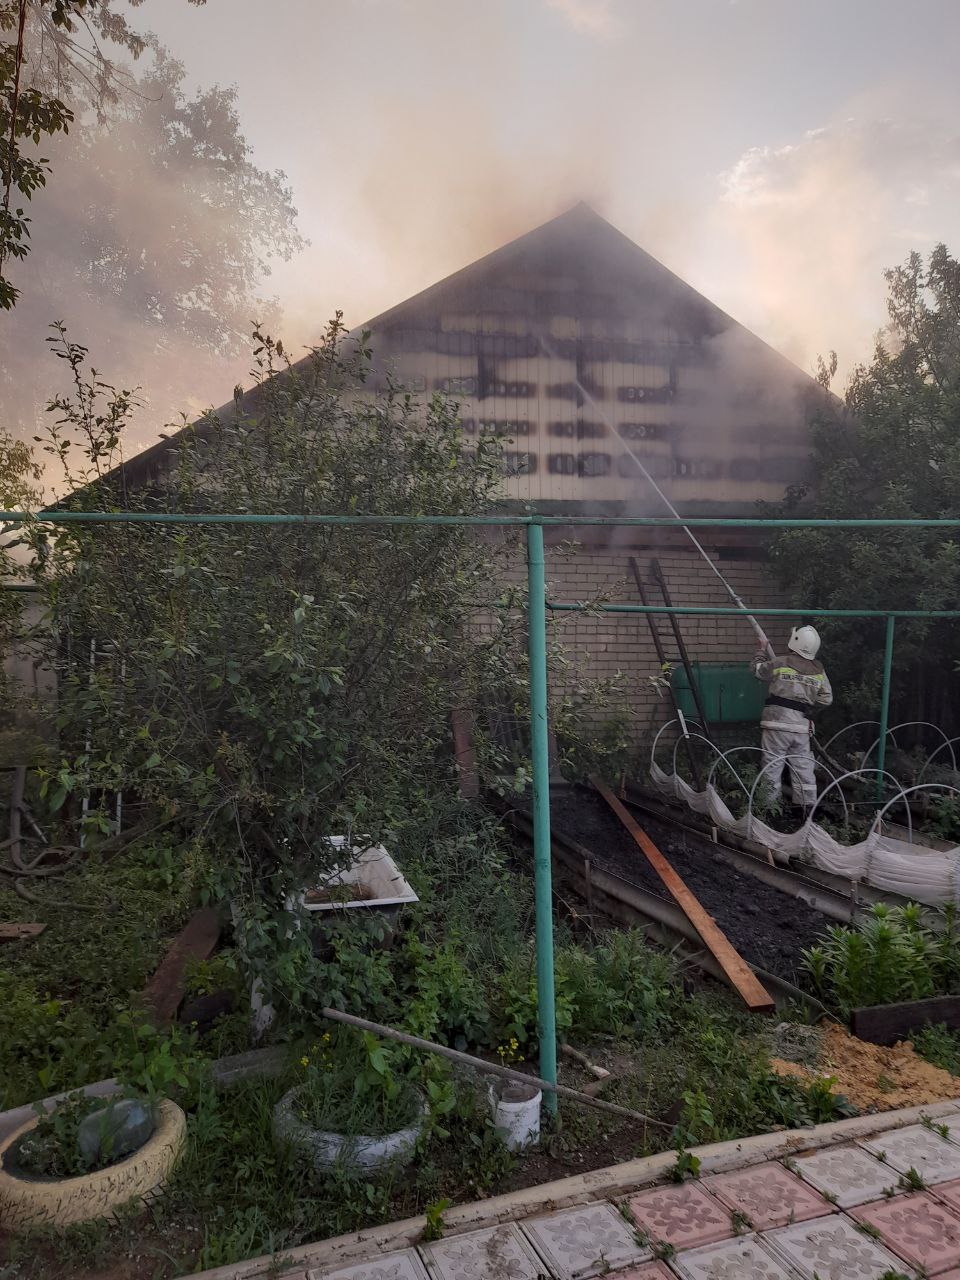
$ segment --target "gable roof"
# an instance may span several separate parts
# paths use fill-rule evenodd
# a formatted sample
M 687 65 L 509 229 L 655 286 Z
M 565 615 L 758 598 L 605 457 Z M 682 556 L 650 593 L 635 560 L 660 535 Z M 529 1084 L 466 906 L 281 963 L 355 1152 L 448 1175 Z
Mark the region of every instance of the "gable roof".
M 443 314 L 449 308 L 479 316 L 512 314 L 526 323 L 527 338 L 515 338 L 511 348 L 516 354 L 556 356 L 561 345 L 564 358 L 575 348 L 578 367 L 585 347 L 589 359 L 591 339 L 558 342 L 549 335 L 551 322 L 559 313 L 587 333 L 596 324 L 630 328 L 640 306 L 648 322 L 654 326 L 658 317 L 680 335 L 679 341 L 695 348 L 718 338 L 735 339 L 748 354 L 747 362 L 761 379 L 792 386 L 800 396 L 823 397 L 815 381 L 610 224 L 583 202 L 498 248 L 350 331 L 354 338 L 369 330 L 385 352 L 391 351 L 391 337 L 412 336 L 422 350 L 464 353 L 504 352 L 503 335 L 459 336 L 459 347 L 444 330 Z M 162 469 L 166 453 L 175 446 L 177 436 L 162 440 L 120 465 L 116 472 L 125 482 L 142 483 Z M 255 387 L 213 412 L 225 422 L 255 410 L 262 389 Z M 612 359 L 643 359 L 643 341 L 631 343 L 615 341 Z M 309 356 L 294 364 L 294 369 L 306 366 Z M 203 419 L 193 425 L 203 435 Z

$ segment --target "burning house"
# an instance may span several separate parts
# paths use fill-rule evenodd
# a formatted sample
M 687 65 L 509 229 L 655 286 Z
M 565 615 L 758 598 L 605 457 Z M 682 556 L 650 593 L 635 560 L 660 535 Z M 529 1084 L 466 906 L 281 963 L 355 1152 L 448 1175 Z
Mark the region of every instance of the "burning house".
M 416 392 L 443 391 L 459 397 L 466 439 L 493 432 L 506 440 L 505 501 L 511 508 L 548 514 L 664 515 L 668 512 L 643 472 L 648 472 L 682 514 L 729 516 L 755 514 L 757 501 L 774 500 L 804 481 L 808 451 L 808 423 L 822 393 L 816 383 L 582 204 L 370 321 L 369 328 L 380 379 L 389 371 Z M 580 528 L 550 530 L 555 551 L 548 570 L 555 598 L 586 599 L 600 591 L 637 601 L 631 556 L 645 578 L 655 557 L 676 603 L 727 604 L 723 589 L 679 531 Z M 666 704 L 651 681 L 659 666 L 645 619 L 607 614 L 601 619 L 567 616 L 563 636 L 592 675 L 626 674 L 639 725 L 665 714 Z M 755 716 L 758 702 L 728 668 L 742 665 L 755 646 L 751 629 L 741 620 L 704 617 L 683 622 L 688 647 L 717 677 L 709 683 L 718 720 Z M 747 530 L 734 536 L 702 530 L 704 543 L 746 600 L 775 603 L 776 588 L 765 573 L 763 549 Z M 668 659 L 677 657 L 677 642 L 664 618 L 659 625 Z M 659 583 L 649 580 L 649 599 L 661 602 Z M 555 552 L 573 537 L 576 554 Z
M 668 515 L 645 470 L 683 515 L 753 515 L 758 501 L 775 500 L 805 480 L 810 418 L 823 393 L 815 382 L 593 212 L 581 204 L 366 323 L 374 356 L 370 387 L 380 390 L 390 376 L 422 396 L 441 391 L 458 398 L 466 442 L 493 433 L 505 441 L 504 507 L 555 515 Z M 722 587 L 680 531 L 658 529 L 550 528 L 549 590 L 555 599 L 583 599 L 602 593 L 634 601 L 638 598 L 631 557 L 648 583 L 652 603 L 663 600 L 650 563 L 658 561 L 675 603 L 729 604 Z M 608 614 L 601 618 L 567 615 L 564 638 L 593 676 L 628 673 L 631 705 L 640 725 L 664 715 L 666 704 L 651 682 L 660 668 L 645 618 Z M 702 531 L 702 541 L 747 602 L 777 603 L 775 586 L 766 574 L 763 548 L 750 531 Z M 690 653 L 710 667 L 744 666 L 755 644 L 748 624 L 739 619 L 691 618 L 683 622 Z M 144 478 L 161 469 L 167 446 L 163 442 L 126 464 L 128 478 Z M 730 678 L 725 709 L 720 681 L 718 720 L 736 718 L 743 693 Z M 664 619 L 659 625 L 668 659 L 677 657 L 677 642 Z

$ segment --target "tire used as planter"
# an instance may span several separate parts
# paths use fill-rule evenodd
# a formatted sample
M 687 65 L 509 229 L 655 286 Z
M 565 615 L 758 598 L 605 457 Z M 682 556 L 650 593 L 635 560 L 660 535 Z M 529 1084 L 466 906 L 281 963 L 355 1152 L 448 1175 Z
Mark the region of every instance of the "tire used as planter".
M 36 1117 L 18 1128 L 0 1143 L 0 1228 L 10 1231 L 41 1225 L 60 1227 L 111 1215 L 121 1204 L 134 1197 L 145 1197 L 163 1186 L 182 1153 L 186 1130 L 186 1118 L 180 1107 L 168 1100 L 161 1100 L 155 1110 L 155 1130 L 143 1146 L 126 1158 L 100 1170 L 64 1179 L 40 1179 L 21 1174 L 14 1169 L 11 1150 L 40 1120 Z
M 318 1171 L 328 1171 L 338 1166 L 354 1172 L 372 1173 L 389 1166 L 405 1166 L 412 1159 L 418 1139 L 422 1133 L 428 1110 L 425 1099 L 418 1095 L 419 1114 L 412 1124 L 400 1131 L 379 1136 L 347 1135 L 313 1129 L 301 1120 L 294 1109 L 298 1090 L 296 1086 L 287 1092 L 275 1106 L 273 1116 L 273 1130 L 276 1141 L 306 1155 Z

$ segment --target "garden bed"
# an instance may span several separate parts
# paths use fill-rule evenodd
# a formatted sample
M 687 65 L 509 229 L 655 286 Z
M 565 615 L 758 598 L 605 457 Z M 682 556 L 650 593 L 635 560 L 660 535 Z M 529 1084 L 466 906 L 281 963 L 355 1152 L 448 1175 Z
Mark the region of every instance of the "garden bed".
M 747 961 L 791 981 L 796 981 L 803 949 L 815 943 L 828 924 L 827 918 L 795 897 L 737 870 L 705 839 L 701 840 L 644 814 L 641 824 L 736 948 Z M 640 849 L 601 797 L 587 788 L 557 789 L 551 796 L 552 820 L 557 830 L 589 847 L 598 865 L 659 896 L 669 898 L 669 894 Z

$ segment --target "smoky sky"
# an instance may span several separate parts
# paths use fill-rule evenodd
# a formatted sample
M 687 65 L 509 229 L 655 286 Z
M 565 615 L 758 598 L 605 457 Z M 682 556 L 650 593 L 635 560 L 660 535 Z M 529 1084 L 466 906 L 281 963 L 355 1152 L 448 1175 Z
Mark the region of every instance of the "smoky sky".
M 178 0 L 149 0 L 131 16 L 154 31 L 184 63 L 192 85 L 236 84 L 241 122 L 258 165 L 287 172 L 308 248 L 261 283 L 281 304 L 283 333 L 292 349 L 314 341 L 334 309 L 356 325 L 582 199 L 803 369 L 834 347 L 845 371 L 867 356 L 884 317 L 883 269 L 941 240 L 960 252 L 960 82 L 955 74 L 960 8 L 951 0 L 848 0 L 843 4 L 778 0 L 354 0 L 211 0 L 200 10 Z M 199 358 L 161 344 L 124 358 L 156 410 L 223 402 L 243 375 L 245 361 Z M 83 313 L 92 346 L 111 316 Z M 121 209 L 144 195 L 121 187 L 110 194 Z M 67 217 L 60 252 L 72 251 Z

